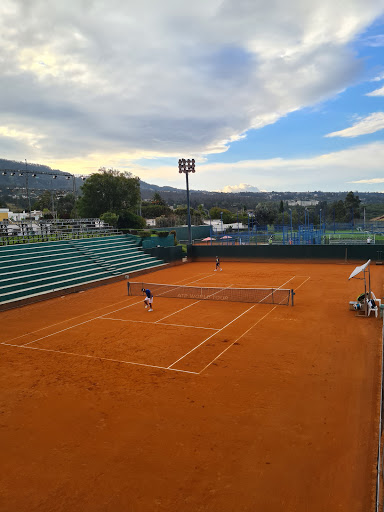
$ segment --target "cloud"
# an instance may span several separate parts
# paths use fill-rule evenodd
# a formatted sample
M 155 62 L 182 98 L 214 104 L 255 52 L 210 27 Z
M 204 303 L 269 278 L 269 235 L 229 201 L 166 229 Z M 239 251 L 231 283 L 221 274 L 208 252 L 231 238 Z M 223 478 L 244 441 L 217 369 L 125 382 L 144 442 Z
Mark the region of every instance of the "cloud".
M 251 192 L 259 192 L 260 190 L 256 187 L 248 184 L 242 183 L 238 185 L 228 185 L 224 187 L 221 191 L 227 193 Z
M 380 47 L 384 46 L 384 36 L 383 34 L 379 34 L 381 35 L 370 36 L 364 39 L 363 41 L 367 46 L 376 47 Z
M 377 89 L 371 92 L 366 94 L 366 96 L 384 96 L 384 87 Z
M 119 158 L 127 162 L 138 157 L 177 157 L 181 154 L 207 155 L 226 151 L 231 142 L 245 136 L 248 129 L 263 127 L 296 110 L 315 104 L 340 92 L 359 76 L 363 68 L 349 44 L 384 12 L 383 6 L 375 0 L 314 0 L 309 3 L 301 0 L 254 0 L 197 0 L 193 2 L 113 0 L 106 2 L 68 0 L 59 3 L 42 0 L 3 0 L 0 17 L 1 73 L 0 78 L 2 125 L 15 136 L 15 147 L 22 148 L 22 139 L 16 135 L 23 132 L 36 135 L 37 145 L 32 145 L 25 139 L 24 154 L 30 161 L 51 162 L 77 162 L 85 167 L 99 154 L 105 159 L 97 165 L 110 165 Z M 1 153 L 12 148 L 8 136 L 0 139 Z M 18 159 L 21 153 L 8 153 L 4 156 Z
M 254 183 L 260 191 L 314 191 L 318 190 L 329 191 L 345 191 L 350 189 L 351 183 L 359 182 L 363 185 L 362 190 L 377 191 L 374 180 L 379 180 L 383 179 L 384 142 L 375 142 L 368 144 L 359 145 L 344 150 L 321 154 L 306 158 L 280 158 L 253 160 L 241 160 L 229 163 L 207 163 L 196 166 L 196 173 L 190 177 L 189 185 L 192 190 L 209 190 L 213 191 L 222 190 L 227 187 L 237 188 L 239 175 L 243 178 L 245 183 Z M 140 166 L 133 164 L 128 169 L 146 182 L 172 186 L 179 188 L 185 188 L 185 177 L 178 174 L 177 159 L 174 165 L 166 165 L 155 168 L 147 168 L 143 162 Z
M 325 137 L 350 137 L 350 138 L 373 133 L 384 129 L 384 112 L 375 112 L 364 118 L 359 120 L 352 126 L 343 130 L 338 131 L 327 134 Z
M 384 80 L 384 72 L 371 79 L 370 81 L 374 82 Z
M 363 179 L 351 181 L 350 183 L 361 184 L 369 184 L 384 183 L 384 178 L 375 178 L 371 179 Z

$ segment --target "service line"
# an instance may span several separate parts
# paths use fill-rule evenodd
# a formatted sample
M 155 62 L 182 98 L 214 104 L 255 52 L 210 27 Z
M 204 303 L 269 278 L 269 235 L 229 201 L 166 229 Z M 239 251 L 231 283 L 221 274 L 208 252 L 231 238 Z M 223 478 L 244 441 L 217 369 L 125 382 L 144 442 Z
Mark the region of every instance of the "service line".
M 127 364 L 159 369 L 175 371 L 192 374 L 198 375 L 198 372 L 183 370 L 176 369 L 154 365 L 147 364 L 115 359 L 83 354 L 74 353 L 65 351 L 60 351 L 52 349 L 48 349 L 42 348 L 23 345 L 15 345 L 3 342 L 2 345 L 7 346 L 13 347 L 21 349 L 26 349 L 63 354 L 74 356 L 106 361 Z

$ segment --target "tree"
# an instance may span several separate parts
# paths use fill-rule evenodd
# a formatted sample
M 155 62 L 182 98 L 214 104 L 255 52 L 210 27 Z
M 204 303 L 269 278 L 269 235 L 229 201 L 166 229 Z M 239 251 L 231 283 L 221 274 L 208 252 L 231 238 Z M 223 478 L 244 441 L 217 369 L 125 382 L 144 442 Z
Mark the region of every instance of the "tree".
M 116 214 L 111 212 L 107 212 L 103 214 L 100 217 L 101 220 L 111 226 L 116 227 L 118 222 L 119 217 L 120 216 Z
M 277 216 L 277 210 L 274 204 L 263 203 L 259 203 L 256 207 L 255 212 L 255 216 L 257 221 L 259 225 L 273 224 Z
M 57 202 L 57 211 L 59 218 L 70 218 L 72 217 L 72 213 L 74 209 L 76 200 L 74 194 L 70 193 L 64 196 L 59 198 Z
M 345 207 L 347 214 L 347 218 L 352 211 L 353 213 L 353 217 L 358 218 L 360 218 L 360 205 L 361 201 L 359 198 L 359 196 L 355 196 L 353 192 L 351 190 L 347 195 L 344 201 Z
M 146 223 L 145 219 L 128 210 L 123 210 L 120 214 L 117 223 L 117 229 L 142 229 L 146 227 Z
M 168 206 L 166 202 L 161 196 L 159 192 L 155 192 L 152 199 L 152 204 L 154 204 L 162 206 Z
M 141 214 L 144 218 L 151 219 L 162 216 L 163 215 L 169 215 L 173 212 L 172 211 L 167 205 L 156 204 L 152 202 L 150 203 L 146 202 L 142 202 Z
M 46 190 L 45 190 L 32 205 L 32 208 L 36 210 L 45 210 L 43 209 L 51 210 L 52 206 L 52 196 L 50 191 Z
M 222 215 L 223 223 L 226 224 L 233 222 L 235 222 L 236 218 L 236 217 L 233 213 L 226 209 L 217 207 L 213 207 L 212 209 L 211 207 L 210 213 L 211 219 L 221 219 L 221 213 Z
M 124 210 L 135 210 L 140 200 L 140 181 L 130 173 L 122 173 L 116 170 L 101 168 L 98 174 L 92 174 L 85 182 L 81 189 L 82 195 L 78 202 L 78 210 L 81 217 L 98 217 L 106 212 L 110 212 L 118 214 Z
M 340 200 L 332 204 L 335 216 L 335 221 L 338 222 L 345 222 L 346 214 L 345 203 Z

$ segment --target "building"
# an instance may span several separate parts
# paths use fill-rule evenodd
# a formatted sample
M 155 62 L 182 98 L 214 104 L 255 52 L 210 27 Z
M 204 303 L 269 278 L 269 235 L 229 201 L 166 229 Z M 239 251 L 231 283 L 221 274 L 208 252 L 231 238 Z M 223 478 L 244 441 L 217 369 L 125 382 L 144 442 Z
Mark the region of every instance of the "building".
M 5 208 L 0 208 L 0 222 L 5 221 L 3 220 L 8 220 L 9 216 L 9 209 Z

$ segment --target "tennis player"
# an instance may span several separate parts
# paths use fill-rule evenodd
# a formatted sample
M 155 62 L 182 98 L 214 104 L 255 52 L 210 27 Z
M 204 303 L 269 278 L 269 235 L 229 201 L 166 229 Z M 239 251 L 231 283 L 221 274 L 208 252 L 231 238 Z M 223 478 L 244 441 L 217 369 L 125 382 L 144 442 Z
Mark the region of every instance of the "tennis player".
M 216 256 L 216 264 L 215 271 L 219 270 L 222 271 L 222 269 L 220 265 L 220 260 L 218 256 Z
M 144 292 L 146 296 L 145 297 L 144 302 L 144 306 L 146 309 L 149 305 L 149 309 L 148 312 L 152 312 L 153 310 L 153 295 L 149 289 L 142 288 L 142 292 Z

